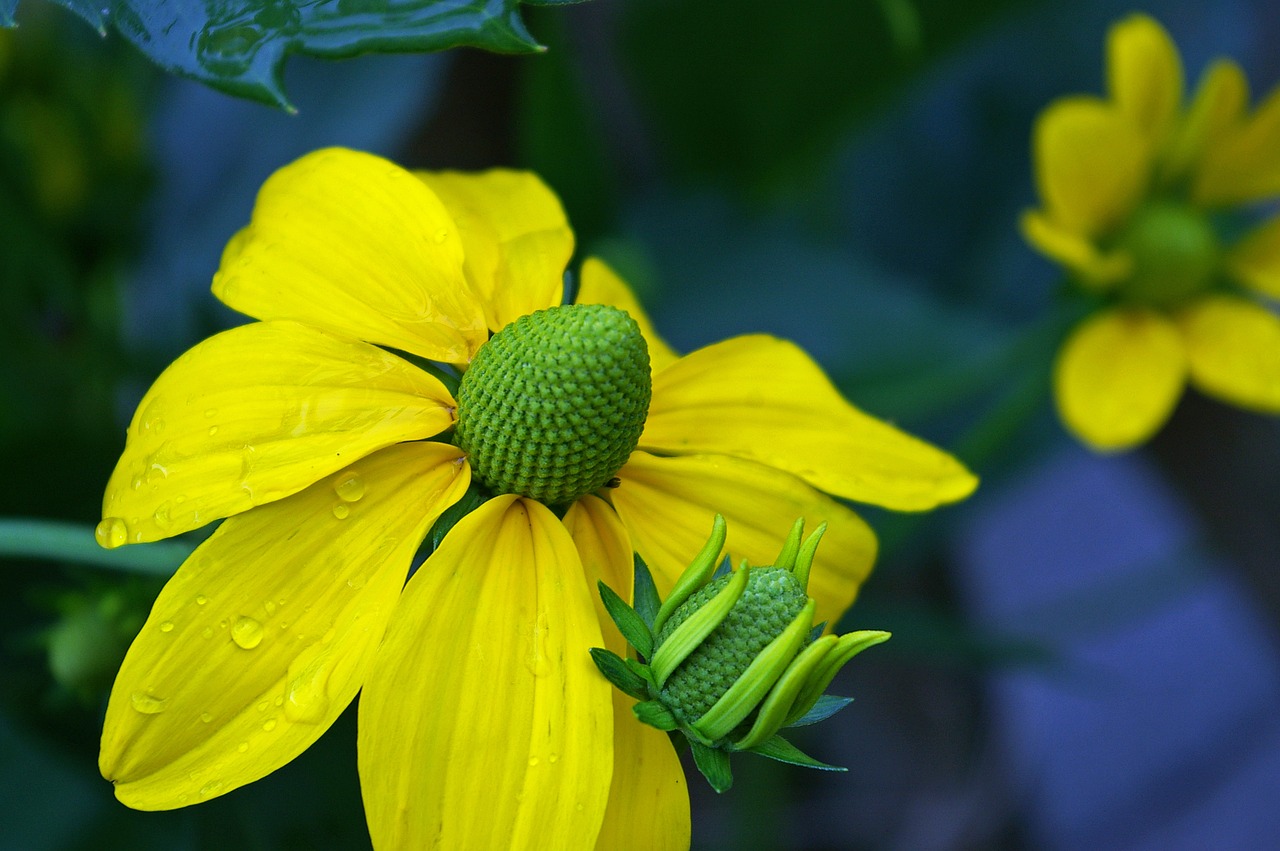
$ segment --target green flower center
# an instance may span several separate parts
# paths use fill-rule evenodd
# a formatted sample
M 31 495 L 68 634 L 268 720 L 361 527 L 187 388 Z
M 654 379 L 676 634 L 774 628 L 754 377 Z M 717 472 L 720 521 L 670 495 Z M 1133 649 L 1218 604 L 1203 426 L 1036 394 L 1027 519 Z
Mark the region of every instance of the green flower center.
M 803 609 L 808 599 L 805 591 L 791 570 L 777 567 L 752 568 L 743 592 L 720 624 L 672 673 L 661 692 L 660 699 L 682 724 L 691 724 L 703 716 L 745 672 L 757 655 L 779 636 Z M 656 637 L 655 647 L 660 647 L 677 627 L 718 594 L 731 579 L 725 575 L 696 592 L 673 612 Z
M 639 441 L 652 393 L 647 346 L 637 324 L 625 311 L 606 305 L 563 305 L 524 316 L 499 331 L 480 350 L 460 382 L 455 442 L 467 455 L 475 477 L 495 492 L 521 494 L 552 506 L 568 503 L 605 485 L 623 465 Z
M 1133 275 L 1120 286 L 1121 295 L 1134 302 L 1164 308 L 1175 307 L 1211 286 L 1220 264 L 1220 248 L 1217 235 L 1203 213 L 1183 205 L 1166 202 L 1155 202 L 1140 208 L 1118 239 L 1117 246 L 1133 257 Z

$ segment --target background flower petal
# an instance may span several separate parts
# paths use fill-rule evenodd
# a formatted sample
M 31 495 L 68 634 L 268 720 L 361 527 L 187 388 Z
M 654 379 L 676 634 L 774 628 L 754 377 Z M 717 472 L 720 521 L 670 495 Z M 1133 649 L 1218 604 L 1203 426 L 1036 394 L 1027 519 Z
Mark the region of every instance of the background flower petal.
M 1207 148 L 1193 187 L 1193 197 L 1198 203 L 1211 206 L 1243 204 L 1266 199 L 1280 194 L 1280 89 L 1273 90 L 1253 114 L 1224 128 Z
M 116 796 L 130 807 L 147 810 L 169 809 L 215 797 L 264 776 L 300 754 L 331 725 L 360 688 L 398 598 L 414 552 L 437 515 L 459 498 L 469 484 L 469 471 L 455 447 L 421 443 L 388 448 L 290 498 L 230 519 L 184 563 L 162 592 L 118 672 L 106 715 L 100 755 L 100 771 L 116 784 Z
M 128 429 L 126 445 L 108 484 L 103 503 L 104 517 L 123 521 L 128 542 L 150 541 L 174 535 L 294 493 L 382 446 L 439 435 L 453 423 L 454 401 L 438 380 L 404 360 L 373 346 L 290 321 L 253 323 L 226 331 L 198 344 L 165 370 L 142 399 Z
M 562 303 L 565 269 L 574 249 L 574 236 L 558 198 L 534 172 L 495 169 L 478 173 L 446 172 L 417 172 L 417 176 L 441 199 L 459 229 L 465 254 L 464 268 L 475 293 L 483 299 L 488 327 L 495 332 L 521 316 Z
M 965 497 L 976 487 L 977 479 L 952 456 L 854 408 L 839 394 L 819 367 L 800 348 L 787 341 L 764 335 L 736 337 L 695 351 L 654 376 L 652 403 L 639 446 L 665 453 L 716 453 L 751 459 L 784 470 L 831 494 L 900 510 L 924 510 Z
M 1229 250 L 1225 258 L 1228 271 L 1237 281 L 1263 295 L 1280 301 L 1280 216 L 1276 216 L 1255 228 Z
M 439 199 L 417 178 L 392 163 L 372 155 L 341 149 L 325 149 L 308 155 L 274 173 L 259 190 L 250 225 L 229 242 L 213 282 L 213 293 L 231 308 L 260 319 L 294 319 L 442 362 L 467 362 L 488 336 L 482 305 L 466 284 L 463 269 L 463 250 L 457 227 Z
M 652 372 L 657 372 L 676 360 L 678 356 L 656 332 L 646 312 L 632 290 L 612 268 L 598 258 L 588 257 L 582 264 L 576 304 L 606 304 L 625 310 L 638 324 L 648 346 Z
M 555 515 L 536 502 L 506 494 L 489 501 L 459 522 L 408 584 L 360 703 L 359 758 L 362 791 L 373 844 L 379 848 L 529 848 L 580 849 L 593 847 L 605 812 L 612 767 L 612 709 L 608 683 L 593 666 L 587 648 L 601 645 L 601 635 L 573 541 Z
M 1055 393 L 1060 414 L 1067 427 L 1093 448 L 1104 451 L 1126 449 L 1146 440 L 1165 422 L 1182 392 L 1186 375 L 1186 358 L 1181 337 L 1172 322 L 1160 314 L 1142 309 L 1119 309 L 1102 312 L 1086 320 L 1071 333 L 1057 359 L 1055 370 Z
M 1280 413 L 1280 318 L 1263 307 L 1245 299 L 1228 296 L 1216 296 L 1202 299 L 1181 314 L 1177 320 L 1185 337 L 1192 383 L 1202 391 L 1236 405 L 1269 413 Z
M 1171 128 L 1181 106 L 1184 85 L 1182 64 L 1177 48 L 1164 28 L 1147 14 L 1133 14 L 1113 26 L 1108 33 L 1107 48 L 1107 67 L 1108 87 L 1112 100 L 1132 118 L 1154 144 L 1158 144 Z
M 776 558 L 794 520 L 803 517 L 809 531 L 825 520 L 829 525 L 812 568 L 809 592 L 818 602 L 817 620 L 834 624 L 853 601 L 874 562 L 877 546 L 874 533 L 858 515 L 789 474 L 752 462 L 723 456 L 703 455 L 663 458 L 637 450 L 619 473 L 622 485 L 611 491 L 612 501 L 627 528 L 636 549 L 652 570 L 660 592 L 666 595 L 683 569 L 706 542 L 716 512 L 725 516 L 728 528 L 726 551 L 736 561 L 745 557 L 754 565 L 769 565 Z
M 688 791 L 681 764 L 667 735 L 638 721 L 630 708 L 636 701 L 618 690 L 613 690 L 614 726 L 614 769 L 608 805 L 596 847 L 600 851 L 627 848 L 683 851 L 690 843 L 690 808 Z M 614 509 L 598 497 L 585 496 L 571 506 L 563 521 L 578 549 L 591 588 L 601 579 L 628 602 L 632 601 L 634 566 L 630 537 Z M 603 634 L 604 646 L 620 656 L 626 656 L 629 649 L 596 594 L 593 598 Z
M 1039 211 L 1027 211 L 1020 219 L 1021 232 L 1028 243 L 1045 255 L 1066 267 L 1077 275 L 1080 283 L 1091 290 L 1102 291 L 1113 288 L 1115 283 L 1131 272 L 1132 258 L 1127 252 L 1113 251 L 1104 254 L 1094 242 L 1079 232 L 1065 228 Z
M 1212 63 L 1203 73 L 1191 103 L 1169 142 L 1163 155 L 1164 178 L 1169 181 L 1177 180 L 1197 166 L 1205 151 L 1219 139 L 1223 132 L 1240 120 L 1248 105 L 1249 93 L 1247 80 L 1241 68 L 1231 59 L 1219 59 Z
M 1147 183 L 1150 170 L 1150 146 L 1145 136 L 1128 114 L 1111 104 L 1096 98 L 1080 96 L 1058 99 L 1038 116 L 1033 135 L 1033 148 L 1037 184 L 1048 216 L 1064 227 L 1092 237 L 1104 234 L 1132 211 Z

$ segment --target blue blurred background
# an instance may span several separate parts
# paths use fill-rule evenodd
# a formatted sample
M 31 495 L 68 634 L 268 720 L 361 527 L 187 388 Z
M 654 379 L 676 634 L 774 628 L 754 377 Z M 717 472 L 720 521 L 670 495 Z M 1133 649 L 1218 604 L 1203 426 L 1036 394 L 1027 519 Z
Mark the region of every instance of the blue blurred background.
M 739 332 L 765 331 L 796 339 L 817 357 L 857 405 L 953 449 L 984 477 L 967 503 L 919 517 L 866 510 L 883 543 L 882 560 L 844 626 L 892 629 L 895 639 L 851 664 L 833 689 L 857 700 L 800 745 L 850 772 L 836 776 L 742 758 L 732 792 L 718 797 L 693 775 L 695 849 L 1203 849 L 1280 848 L 1280 424 L 1189 395 L 1152 445 L 1121 457 L 1099 458 L 1078 447 L 1056 423 L 1047 395 L 1057 271 L 1020 241 L 1015 221 L 1033 201 L 1028 138 L 1036 113 L 1060 94 L 1101 91 L 1106 27 L 1136 7 L 1107 0 L 810 0 L 787 4 L 717 0 L 603 0 L 529 12 L 529 27 L 551 50 L 534 58 L 469 51 L 331 62 L 293 59 L 286 77 L 296 116 L 163 76 L 116 39 L 103 40 L 58 8 L 25 0 L 16 31 L 0 31 L 0 445 L 0 515 L 93 523 L 130 412 L 151 378 L 185 347 L 238 319 L 207 290 L 224 242 L 247 220 L 256 188 L 276 168 L 308 150 L 333 143 L 379 152 L 412 167 L 534 167 L 560 192 L 585 254 L 604 255 L 639 288 L 666 337 L 684 351 Z M 352 713 L 303 757 L 265 780 L 192 810 L 144 815 L 120 807 L 95 769 L 99 721 L 114 670 L 162 580 L 46 559 L 0 560 L 0 849 L 368 848 L 357 785 Z M 1215 55 L 1235 56 L 1260 95 L 1280 81 L 1280 10 L 1265 0 L 1167 1 L 1142 5 L 1172 32 L 1192 82 Z

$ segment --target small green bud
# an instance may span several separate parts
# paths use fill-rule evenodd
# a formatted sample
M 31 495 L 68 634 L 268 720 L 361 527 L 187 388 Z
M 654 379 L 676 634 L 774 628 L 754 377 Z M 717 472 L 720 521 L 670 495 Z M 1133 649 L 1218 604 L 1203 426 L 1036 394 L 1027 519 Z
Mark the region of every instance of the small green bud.
M 868 631 L 818 638 L 813 620 L 816 604 L 806 593 L 809 572 L 825 525 L 802 541 L 803 521 L 794 524 L 773 566 L 752 567 L 744 562 L 737 571 L 712 578 L 726 537 L 725 522 L 718 515 L 709 541 L 677 581 L 667 602 L 659 602 L 646 566 L 636 560 L 637 607 L 633 609 L 605 587 L 600 590 L 608 611 L 633 648 L 652 648 L 652 658 L 642 651 L 626 661 L 598 648 L 591 653 L 602 673 L 624 692 L 642 701 L 636 708 L 637 718 L 662 730 L 679 730 L 691 742 L 699 769 L 718 792 L 729 788 L 732 779 L 727 754 L 744 750 L 796 765 L 834 769 L 801 753 L 777 733 L 786 727 L 815 723 L 845 707 L 850 700 L 822 694 L 840 668 L 863 649 L 888 639 L 888 632 Z
M 624 464 L 637 444 L 646 418 L 652 390 L 647 346 L 636 322 L 624 311 L 607 305 L 564 305 L 525 315 L 499 331 L 482 347 L 460 382 L 455 442 L 467 455 L 475 477 L 495 492 L 522 494 L 549 505 L 563 505 L 604 486 Z

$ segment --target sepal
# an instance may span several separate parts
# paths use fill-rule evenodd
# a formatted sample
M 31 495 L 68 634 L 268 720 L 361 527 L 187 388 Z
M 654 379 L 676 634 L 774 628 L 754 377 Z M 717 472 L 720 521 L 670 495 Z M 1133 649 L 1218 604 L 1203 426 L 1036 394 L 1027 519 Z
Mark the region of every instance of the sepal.
M 767 741 L 749 751 L 756 754 L 789 764 L 822 770 L 845 772 L 847 768 L 823 763 L 805 754 L 778 734 Z
M 722 793 L 731 788 L 733 780 L 729 756 L 725 751 L 710 747 L 691 741 L 690 744 L 696 766 L 712 787 L 718 793 Z
M 649 700 L 636 704 L 633 708 L 633 714 L 642 722 L 665 732 L 669 732 L 678 728 L 679 724 L 672 712 L 658 700 Z
M 631 669 L 625 660 L 605 648 L 591 648 L 589 652 L 598 669 L 614 686 L 637 700 L 646 700 L 648 696 L 648 682 Z
M 791 728 L 805 726 L 820 722 L 834 715 L 853 702 L 852 698 L 823 694 L 810 709 L 797 719 L 786 724 L 784 728 Z
M 643 657 L 647 659 L 652 655 L 653 645 L 653 636 L 643 618 L 603 582 L 598 581 L 598 589 L 604 606 L 625 640 Z

